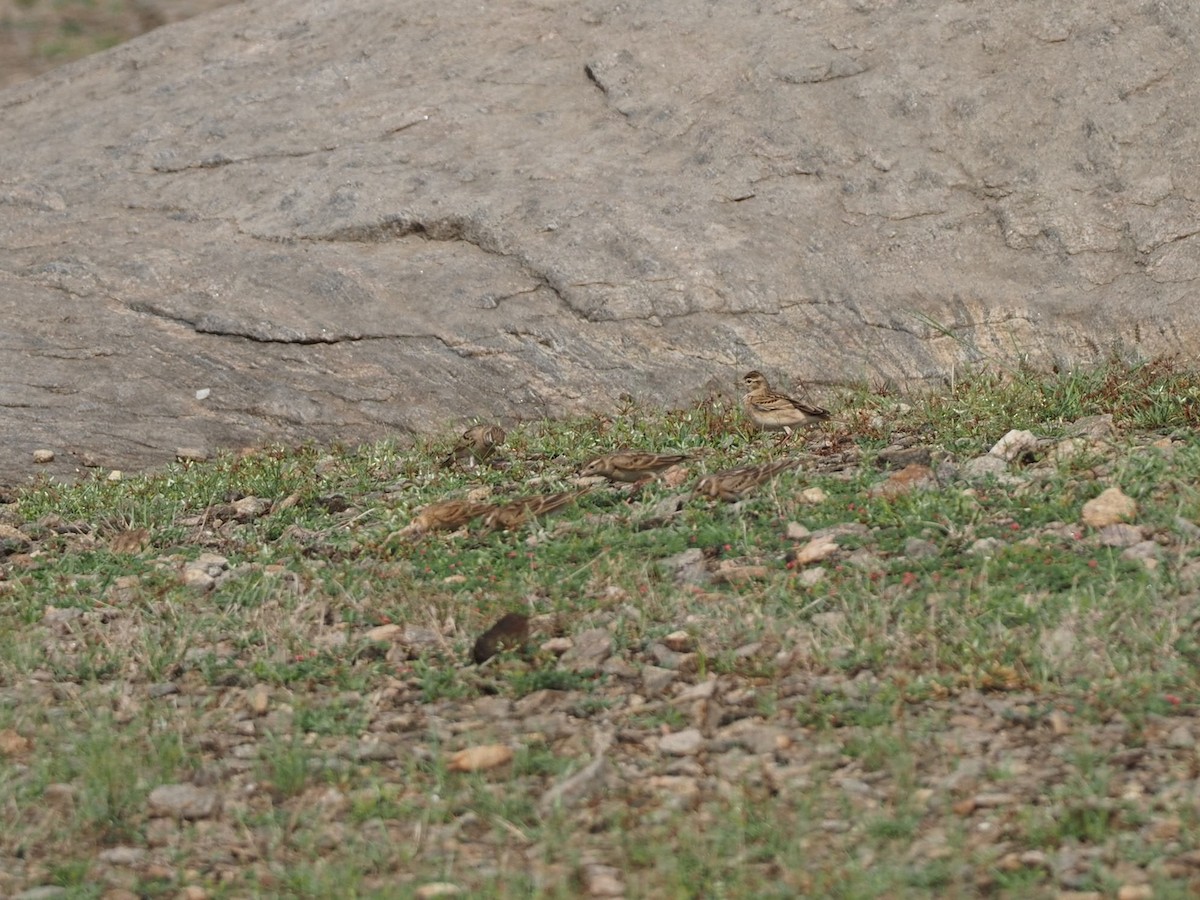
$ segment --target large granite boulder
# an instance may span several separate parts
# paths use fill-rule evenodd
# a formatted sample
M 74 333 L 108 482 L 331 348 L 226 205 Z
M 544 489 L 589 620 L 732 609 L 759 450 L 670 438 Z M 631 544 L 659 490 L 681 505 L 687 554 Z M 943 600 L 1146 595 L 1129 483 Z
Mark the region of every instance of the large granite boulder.
M 1088 361 L 1118 346 L 1150 355 L 1191 350 L 1200 334 L 1195 292 L 1200 271 L 1200 52 L 1200 6 L 1181 0 L 1137 4 L 859 0 L 765 4 L 595 0 L 577 3 L 350 0 L 251 0 L 152 33 L 0 93 L 0 410 L 0 479 L 27 477 L 35 447 L 58 453 L 44 471 L 66 476 L 83 462 L 129 469 L 166 460 L 181 446 L 213 449 L 274 440 L 357 440 L 457 426 L 475 415 L 503 421 L 612 406 L 620 394 L 673 405 L 718 387 L 732 393 L 743 370 L 761 367 L 786 389 L 802 378 L 822 402 L 830 385 L 862 379 L 925 382 L 980 360 Z

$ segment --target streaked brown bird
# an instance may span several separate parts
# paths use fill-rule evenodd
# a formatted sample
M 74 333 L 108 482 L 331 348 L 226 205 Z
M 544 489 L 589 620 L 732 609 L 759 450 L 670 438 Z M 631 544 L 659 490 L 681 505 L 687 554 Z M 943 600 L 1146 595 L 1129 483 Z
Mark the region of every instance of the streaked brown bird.
M 480 424 L 466 430 L 459 441 L 441 463 L 441 468 L 448 468 L 459 463 L 467 462 L 471 465 L 482 463 L 491 457 L 497 447 L 505 442 L 506 432 L 498 425 Z
M 493 509 L 493 504 L 457 498 L 434 502 L 423 508 L 402 532 L 406 534 L 419 534 L 434 530 L 454 530 L 487 513 Z
M 539 516 L 553 512 L 573 502 L 588 492 L 590 488 L 580 490 L 559 492 L 552 494 L 518 498 L 507 503 L 494 506 L 484 517 L 484 525 L 490 529 L 512 530 Z
M 799 465 L 801 461 L 796 458 L 787 458 L 764 463 L 741 466 L 712 473 L 701 478 L 693 491 L 694 495 L 700 495 L 729 502 L 740 500 L 748 493 L 781 472 Z
M 605 454 L 589 461 L 581 470 L 580 475 L 584 477 L 600 475 L 612 481 L 634 483 L 646 480 L 671 467 L 690 459 L 686 454 L 669 454 L 640 451 L 625 450 Z
M 794 428 L 816 425 L 831 416 L 827 410 L 790 397 L 772 390 L 768 381 L 762 373 L 756 370 L 743 375 L 743 381 L 751 389 L 743 396 L 743 404 L 748 417 L 757 428 L 764 430 L 783 430 L 786 436 L 790 437 Z

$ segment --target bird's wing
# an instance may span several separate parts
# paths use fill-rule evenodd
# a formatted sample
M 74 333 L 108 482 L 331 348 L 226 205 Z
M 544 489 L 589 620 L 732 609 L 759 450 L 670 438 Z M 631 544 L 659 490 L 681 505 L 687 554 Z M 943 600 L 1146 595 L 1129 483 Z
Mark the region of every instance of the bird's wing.
M 825 410 L 780 394 L 769 394 L 764 396 L 754 397 L 749 400 L 750 404 L 755 408 L 763 412 L 780 412 L 798 410 L 810 415 L 827 415 Z

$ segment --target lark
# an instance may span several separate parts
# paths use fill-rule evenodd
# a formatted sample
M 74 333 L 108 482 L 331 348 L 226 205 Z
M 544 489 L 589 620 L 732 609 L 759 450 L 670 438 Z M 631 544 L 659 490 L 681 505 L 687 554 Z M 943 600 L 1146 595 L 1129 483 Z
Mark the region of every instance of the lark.
M 492 456 L 496 447 L 504 443 L 507 434 L 500 426 L 481 424 L 467 429 L 449 454 L 441 463 L 441 468 L 448 468 L 458 463 L 468 462 L 472 466 L 485 462 Z
M 801 461 L 796 458 L 786 458 L 778 460 L 754 465 L 746 465 L 716 472 L 703 477 L 698 483 L 693 493 L 728 502 L 733 502 L 741 499 L 748 493 L 784 470 L 797 466 Z
M 494 508 L 492 504 L 457 498 L 434 502 L 423 508 L 408 526 L 401 530 L 400 534 L 415 535 L 434 530 L 454 530 L 489 512 Z
M 512 530 L 520 527 L 536 517 L 556 511 L 575 501 L 591 488 L 582 490 L 558 492 L 553 494 L 525 497 L 492 507 L 482 520 L 485 527 L 502 530 Z
M 783 430 L 786 438 L 792 436 L 792 429 L 814 425 L 828 418 L 830 413 L 824 409 L 773 391 L 764 375 L 756 370 L 748 373 L 742 379 L 751 390 L 742 397 L 748 417 L 761 430 Z
M 510 612 L 505 615 L 478 638 L 474 645 L 472 655 L 474 662 L 480 664 L 500 652 L 508 650 L 520 650 L 529 639 L 530 630 L 528 618 L 520 613 Z
M 647 480 L 671 467 L 690 459 L 686 454 L 669 454 L 628 450 L 609 453 L 593 459 L 582 468 L 580 475 L 584 477 L 600 475 L 612 481 L 627 483 L 635 483 Z

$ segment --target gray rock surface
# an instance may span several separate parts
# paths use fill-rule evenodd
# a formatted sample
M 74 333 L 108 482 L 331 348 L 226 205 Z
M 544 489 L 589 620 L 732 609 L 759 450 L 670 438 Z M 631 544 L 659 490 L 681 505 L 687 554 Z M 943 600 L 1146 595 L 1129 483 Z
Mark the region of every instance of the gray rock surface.
M 732 394 L 744 369 L 762 367 L 786 390 L 802 378 L 820 403 L 828 385 L 859 379 L 932 380 L 971 360 L 1025 357 L 1040 363 L 1093 359 L 1116 344 L 1150 355 L 1189 349 L 1200 336 L 1195 290 L 1200 270 L 1200 52 L 1200 7 L 1183 0 L 1139 4 L 856 0 L 760 5 L 632 0 L 550 4 L 448 0 L 252 0 L 174 25 L 0 93 L 0 411 L 0 481 L 40 472 L 69 476 L 82 463 L 129 469 L 169 460 L 180 446 L 216 449 L 275 440 L 356 440 L 458 426 L 473 416 L 504 420 L 611 407 L 622 392 L 670 405 L 719 387 Z M 35 467 L 34 449 L 54 449 L 55 461 Z

